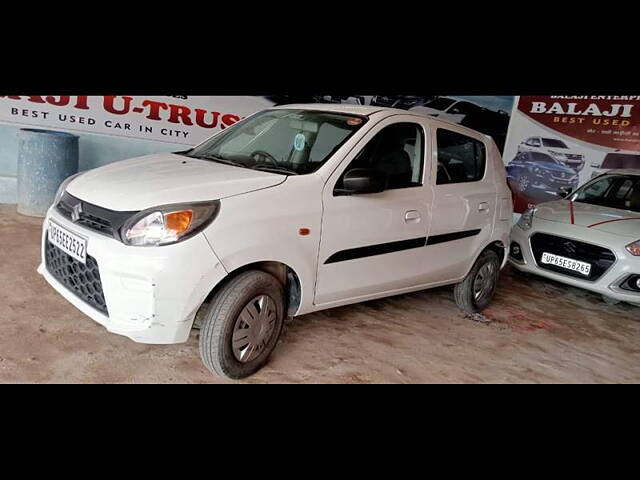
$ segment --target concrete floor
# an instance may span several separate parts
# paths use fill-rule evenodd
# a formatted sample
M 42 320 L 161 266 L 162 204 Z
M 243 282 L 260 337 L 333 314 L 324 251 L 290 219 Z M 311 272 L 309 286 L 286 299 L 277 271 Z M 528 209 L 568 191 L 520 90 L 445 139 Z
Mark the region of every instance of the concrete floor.
M 596 295 L 537 278 L 526 278 L 508 268 L 503 273 L 495 302 L 484 313 L 487 323 L 469 320 L 455 308 L 451 288 L 442 288 L 330 310 L 298 318 L 287 330 L 268 365 L 245 383 L 285 382 L 290 383 L 432 383 L 640 382 L 640 308 L 624 305 L 608 306 Z M 41 221 L 16 215 L 14 206 L 0 205 L 0 250 L 2 254 L 0 273 L 0 382 L 59 383 L 150 383 L 232 383 L 209 374 L 200 363 L 196 330 L 186 344 L 169 346 L 140 345 L 112 334 L 83 315 L 54 292 L 35 271 L 38 264 Z

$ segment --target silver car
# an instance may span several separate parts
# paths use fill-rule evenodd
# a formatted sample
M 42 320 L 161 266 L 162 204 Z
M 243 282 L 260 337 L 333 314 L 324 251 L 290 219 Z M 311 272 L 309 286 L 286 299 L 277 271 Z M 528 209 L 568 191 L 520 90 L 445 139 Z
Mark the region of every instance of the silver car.
M 512 231 L 509 261 L 517 269 L 602 294 L 606 300 L 623 301 L 640 307 L 640 169 L 610 171 L 586 184 L 566 199 L 541 204 L 526 211 Z

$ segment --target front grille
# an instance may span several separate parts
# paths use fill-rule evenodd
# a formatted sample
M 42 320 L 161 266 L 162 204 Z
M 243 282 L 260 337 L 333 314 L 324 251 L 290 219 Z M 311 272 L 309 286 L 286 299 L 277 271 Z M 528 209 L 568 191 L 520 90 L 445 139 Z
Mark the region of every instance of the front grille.
M 539 268 L 551 271 L 583 280 L 596 281 L 602 277 L 611 267 L 615 263 L 616 259 L 615 254 L 610 250 L 599 246 L 562 237 L 540 233 L 535 233 L 531 238 L 531 242 L 532 252 Z M 590 263 L 592 266 L 589 277 L 554 265 L 544 264 L 540 261 L 544 252 L 558 255 L 580 261 Z
M 87 254 L 86 265 L 67 254 L 46 240 L 45 248 L 46 268 L 52 276 L 89 305 L 107 316 L 109 315 L 104 296 L 98 265 L 95 259 Z
M 80 200 L 65 192 L 57 206 L 57 209 L 59 213 L 76 224 L 97 232 L 114 238 L 119 239 L 120 229 L 128 218 L 138 212 L 118 212 L 102 208 Z M 76 211 L 78 217 L 74 218 L 74 210 Z
M 557 175 L 557 176 L 552 174 L 551 177 L 552 178 L 555 180 L 565 181 L 569 181 L 570 179 L 570 178 L 569 174 L 563 174 Z

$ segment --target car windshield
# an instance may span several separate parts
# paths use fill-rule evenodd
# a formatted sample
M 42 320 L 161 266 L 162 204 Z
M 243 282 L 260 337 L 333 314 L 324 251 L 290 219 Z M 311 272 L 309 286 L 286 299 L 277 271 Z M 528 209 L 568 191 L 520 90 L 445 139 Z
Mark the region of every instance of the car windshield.
M 579 189 L 573 196 L 573 201 L 581 203 L 585 203 L 604 207 L 640 212 L 640 176 L 628 175 L 605 175 Z
M 615 153 L 607 154 L 602 164 L 601 168 L 608 169 L 617 169 L 636 168 L 640 168 L 640 155 Z
M 544 146 L 548 147 L 557 148 L 563 148 L 567 149 L 568 148 L 566 144 L 560 140 L 556 139 L 544 138 L 542 140 Z
M 186 153 L 187 156 L 286 175 L 296 175 L 312 173 L 319 169 L 339 147 L 366 123 L 367 117 L 319 111 L 284 109 L 263 111 L 229 128 Z
M 426 107 L 444 111 L 455 102 L 455 100 L 443 97 L 440 97 L 429 102 L 424 105 Z

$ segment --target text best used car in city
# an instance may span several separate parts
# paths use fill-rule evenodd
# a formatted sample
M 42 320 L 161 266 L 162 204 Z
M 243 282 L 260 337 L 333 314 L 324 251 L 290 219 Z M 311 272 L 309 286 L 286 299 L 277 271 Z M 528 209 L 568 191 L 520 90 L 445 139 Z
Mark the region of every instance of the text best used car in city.
M 186 342 L 195 323 L 200 325 L 201 359 L 210 370 L 234 379 L 249 376 L 263 365 L 276 345 L 286 318 L 343 305 L 454 283 L 456 301 L 465 312 L 477 312 L 486 307 L 494 294 L 498 275 L 507 258 L 513 205 L 500 155 L 492 139 L 469 129 L 421 115 L 379 107 L 336 105 L 300 105 L 274 108 L 254 114 L 190 150 L 174 154 L 158 154 L 111 164 L 68 179 L 61 187 L 44 223 L 40 273 L 67 300 L 108 330 L 143 343 L 168 344 Z

